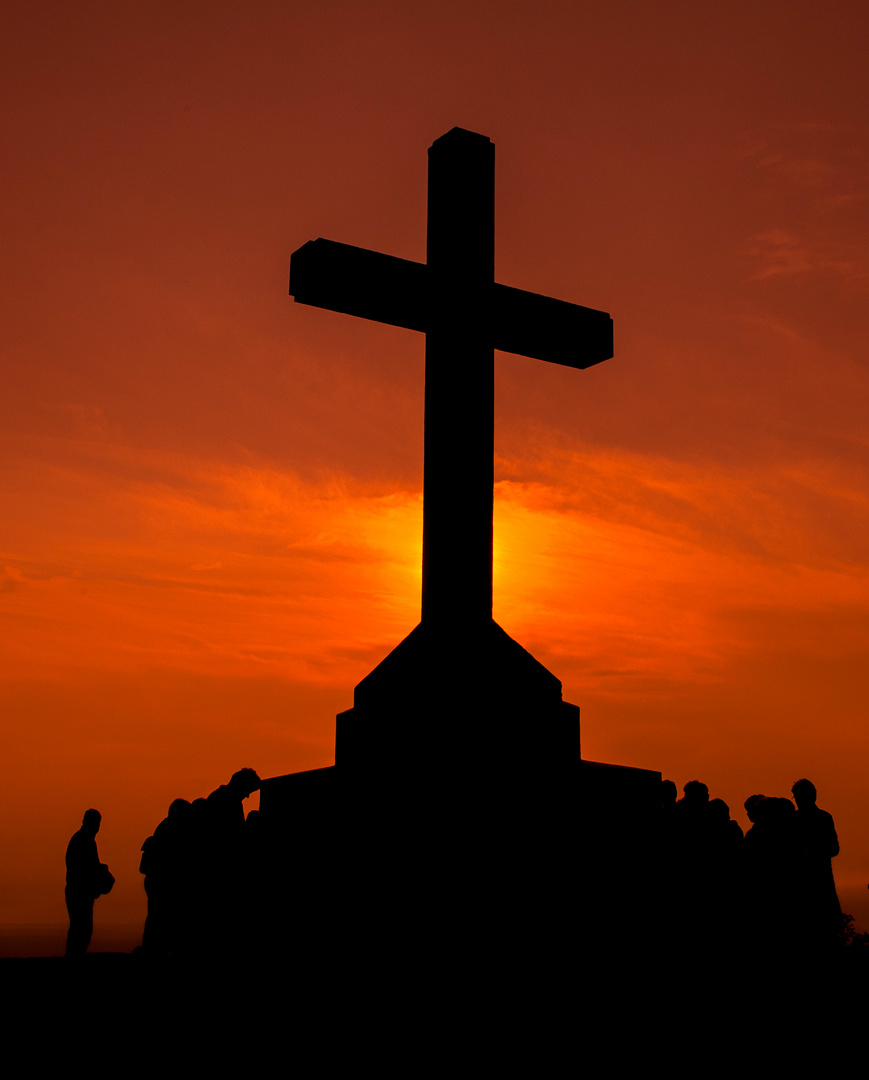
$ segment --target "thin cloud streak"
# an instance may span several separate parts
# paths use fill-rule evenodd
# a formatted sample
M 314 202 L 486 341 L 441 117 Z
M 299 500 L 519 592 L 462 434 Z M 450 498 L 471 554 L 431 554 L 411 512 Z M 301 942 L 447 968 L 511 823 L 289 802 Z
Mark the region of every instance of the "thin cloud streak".
M 51 678 L 82 665 L 97 670 L 138 670 L 149 667 L 244 675 L 266 668 L 280 678 L 350 686 L 415 624 L 418 614 L 421 502 L 418 491 L 391 492 L 349 477 L 328 476 L 317 483 L 273 467 L 229 464 L 87 443 L 77 464 L 71 443 L 64 468 L 30 459 L 27 484 L 21 484 L 19 545 L 3 550 L 4 619 L 11 632 L 5 663 L 8 674 L 39 670 Z M 512 634 L 555 657 L 583 658 L 612 691 L 615 672 L 624 671 L 632 687 L 639 671 L 649 678 L 704 680 L 722 678 L 731 658 L 754 644 L 745 613 L 869 610 L 869 565 L 862 541 L 869 519 L 869 499 L 859 476 L 816 462 L 713 469 L 651 456 L 586 450 L 535 461 L 533 481 L 502 480 L 496 486 L 495 615 Z M 38 505 L 56 521 L 50 532 L 26 524 Z

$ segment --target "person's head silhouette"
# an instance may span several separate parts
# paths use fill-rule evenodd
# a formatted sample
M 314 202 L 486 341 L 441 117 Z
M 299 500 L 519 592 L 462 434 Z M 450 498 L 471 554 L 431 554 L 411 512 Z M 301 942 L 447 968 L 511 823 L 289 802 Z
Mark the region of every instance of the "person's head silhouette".
M 693 780 L 686 783 L 683 788 L 683 794 L 685 803 L 697 806 L 707 804 L 709 800 L 709 793 L 707 785 L 699 781 Z
M 259 790 L 261 783 L 260 779 L 254 769 L 250 768 L 245 768 L 234 773 L 229 782 L 228 786 L 242 799 L 246 798 L 255 791 Z
M 812 782 L 804 778 L 794 783 L 791 790 L 799 810 L 810 808 L 816 804 L 817 796 L 816 789 Z

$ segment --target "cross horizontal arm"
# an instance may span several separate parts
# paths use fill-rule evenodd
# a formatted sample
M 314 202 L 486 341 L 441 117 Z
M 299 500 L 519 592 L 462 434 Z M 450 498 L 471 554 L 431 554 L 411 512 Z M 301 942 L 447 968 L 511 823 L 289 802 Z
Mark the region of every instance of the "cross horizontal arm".
M 431 324 L 427 265 L 320 238 L 305 244 L 291 256 L 289 293 L 298 302 L 426 333 Z M 607 313 L 495 283 L 492 298 L 492 348 L 575 368 L 587 368 L 613 356 L 612 320 Z
M 427 331 L 427 278 L 426 265 L 319 238 L 305 244 L 291 255 L 289 292 L 297 302 L 422 332 Z
M 494 330 L 493 344 L 496 349 L 582 370 L 613 357 L 613 321 L 607 313 L 538 294 L 495 283 L 493 311 Z

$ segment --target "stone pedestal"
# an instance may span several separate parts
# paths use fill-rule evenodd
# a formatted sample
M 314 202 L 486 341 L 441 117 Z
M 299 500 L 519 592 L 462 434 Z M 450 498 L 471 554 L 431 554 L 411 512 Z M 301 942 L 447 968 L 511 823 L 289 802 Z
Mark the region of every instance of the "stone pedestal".
M 618 921 L 618 907 L 648 874 L 642 863 L 649 856 L 662 776 L 656 772 L 581 760 L 578 708 L 562 700 L 560 682 L 492 621 L 479 632 L 450 640 L 419 625 L 356 689 L 354 707 L 337 716 L 336 763 L 332 767 L 264 780 L 261 795 L 261 813 L 275 840 L 276 857 L 285 869 L 274 883 L 285 899 L 275 910 L 288 926 L 315 926 L 322 945 L 344 953 L 373 948 L 394 956 L 412 948 L 433 962 L 446 955 L 489 955 L 503 950 L 582 950 Z

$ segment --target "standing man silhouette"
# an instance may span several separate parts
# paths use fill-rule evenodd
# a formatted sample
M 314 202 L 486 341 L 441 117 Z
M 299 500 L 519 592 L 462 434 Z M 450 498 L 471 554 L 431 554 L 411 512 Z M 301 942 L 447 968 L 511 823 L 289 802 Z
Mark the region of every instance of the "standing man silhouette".
M 70 838 L 66 853 L 66 877 L 65 898 L 70 920 L 65 956 L 71 958 L 84 957 L 90 942 L 93 930 L 93 907 L 96 898 L 111 887 L 114 881 L 106 868 L 100 862 L 95 838 L 101 823 L 101 814 L 96 809 L 88 809 L 84 815 L 81 828 Z
M 839 844 L 832 815 L 816 806 L 817 794 L 814 784 L 805 778 L 793 784 L 792 793 L 797 806 L 796 822 L 800 856 L 801 884 L 804 930 L 808 944 L 824 948 L 832 946 L 839 940 L 842 932 L 842 915 L 834 880 L 831 861 L 839 852 Z

